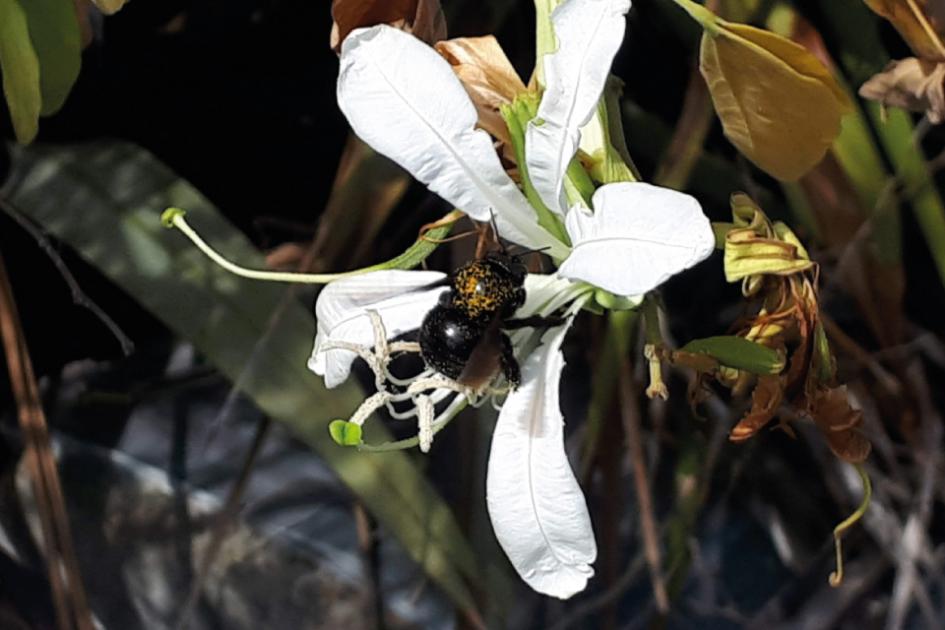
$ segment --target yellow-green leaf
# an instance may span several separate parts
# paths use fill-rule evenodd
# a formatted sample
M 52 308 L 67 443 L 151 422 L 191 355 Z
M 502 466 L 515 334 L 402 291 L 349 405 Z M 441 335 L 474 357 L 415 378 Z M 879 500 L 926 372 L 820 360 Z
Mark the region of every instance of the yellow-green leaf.
M 78 77 L 81 65 L 81 37 L 74 2 L 70 0 L 26 0 L 21 4 L 27 18 L 29 35 L 39 61 L 40 71 L 40 86 L 42 102 L 40 114 L 46 116 L 53 114 L 61 108 Z
M 3 90 L 12 121 L 17 140 L 22 144 L 27 144 L 35 138 L 38 130 L 38 120 L 42 104 L 39 62 L 29 35 L 26 14 L 17 0 L 0 0 L 0 70 L 3 76 Z
M 736 282 L 747 277 L 763 274 L 779 275 L 784 276 L 806 271 L 812 268 L 814 263 L 801 257 L 798 248 L 792 244 L 781 240 L 760 238 L 750 229 L 731 230 L 726 239 L 723 260 L 725 274 L 727 282 Z
M 766 30 L 716 19 L 713 27 L 705 30 L 702 40 L 700 69 L 707 82 L 715 108 L 723 124 L 725 134 L 737 148 L 763 170 L 783 181 L 795 181 L 818 163 L 839 133 L 841 116 L 852 107 L 847 97 L 826 68 L 804 47 Z

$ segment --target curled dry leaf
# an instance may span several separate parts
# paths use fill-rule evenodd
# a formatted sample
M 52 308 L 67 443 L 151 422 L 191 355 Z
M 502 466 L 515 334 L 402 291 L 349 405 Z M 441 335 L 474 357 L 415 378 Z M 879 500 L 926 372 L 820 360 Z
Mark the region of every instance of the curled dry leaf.
M 819 162 L 840 131 L 840 117 L 852 108 L 850 101 L 827 69 L 804 47 L 771 32 L 745 25 L 716 20 L 715 27 L 705 31 L 702 38 L 700 68 L 707 84 L 726 136 L 745 155 L 762 169 L 780 180 L 795 181 Z
M 865 0 L 866 4 L 875 12 L 890 21 L 917 56 L 926 60 L 945 61 L 945 48 L 942 41 L 942 35 L 945 30 L 945 4 L 940 0 Z
M 527 89 L 494 36 L 483 37 L 459 38 L 438 42 L 434 47 L 450 64 L 476 107 L 480 126 L 501 143 L 503 156 L 510 161 L 514 161 L 514 154 L 507 126 L 500 113 L 500 107 L 513 101 L 516 96 Z
M 432 45 L 436 42 L 445 39 L 447 35 L 446 21 L 439 0 L 333 0 L 331 9 L 333 24 L 330 39 L 330 46 L 335 52 L 339 52 L 342 43 L 349 33 L 356 28 L 387 24 L 403 30 Z
M 915 58 L 909 58 L 889 63 L 883 71 L 873 76 L 861 86 L 859 93 L 862 97 L 888 105 L 926 114 L 930 122 L 937 125 L 945 119 L 945 63 L 928 61 Z
M 862 412 L 852 408 L 849 402 L 846 386 L 831 388 L 823 388 L 818 390 L 811 404 L 810 413 L 818 427 L 824 434 L 831 449 L 837 457 L 851 463 L 862 463 L 868 456 L 871 449 L 870 443 L 862 434 L 859 429 L 862 422 Z
M 785 386 L 781 376 L 764 376 L 759 378 L 752 394 L 752 402 L 749 410 L 730 432 L 729 439 L 734 442 L 741 442 L 753 436 L 773 419 L 784 397 Z

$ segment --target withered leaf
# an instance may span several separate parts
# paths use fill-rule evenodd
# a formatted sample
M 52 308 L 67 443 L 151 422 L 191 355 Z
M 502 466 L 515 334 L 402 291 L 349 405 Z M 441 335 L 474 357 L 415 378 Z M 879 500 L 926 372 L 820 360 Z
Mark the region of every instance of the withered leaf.
M 508 130 L 499 110 L 502 105 L 511 103 L 518 94 L 526 91 L 526 87 L 518 75 L 496 39 L 492 35 L 483 37 L 457 38 L 439 42 L 435 46 L 436 50 L 449 62 L 476 107 L 479 117 L 479 126 L 485 130 L 511 150 L 511 141 Z
M 818 427 L 824 434 L 831 449 L 837 457 L 851 463 L 859 463 L 864 461 L 870 453 L 871 445 L 859 430 L 862 420 L 862 412 L 851 407 L 845 386 L 831 388 L 823 388 L 817 391 L 811 406 L 810 413 Z
M 918 57 L 928 60 L 945 61 L 945 48 L 942 43 L 942 35 L 945 24 L 945 7 L 940 0 L 865 0 L 866 4 L 875 12 L 890 21 Z
M 674 365 L 685 367 L 701 373 L 712 373 L 719 369 L 720 364 L 718 360 L 707 354 L 701 353 L 695 353 L 679 350 L 672 352 L 671 359 Z
M 926 114 L 930 122 L 937 125 L 945 119 L 945 64 L 922 60 L 914 57 L 890 62 L 883 71 L 873 76 L 861 86 L 859 93 L 862 97 L 888 105 Z
M 331 12 L 334 21 L 330 38 L 330 46 L 336 52 L 340 51 L 341 44 L 350 32 L 356 28 L 387 24 L 401 29 L 432 45 L 436 42 L 446 38 L 447 34 L 446 21 L 439 0 L 333 0 Z
M 771 421 L 783 399 L 785 386 L 782 376 L 771 375 L 759 377 L 756 385 L 752 393 L 752 406 L 746 414 L 730 432 L 729 439 L 734 442 L 743 441 L 753 436 L 762 428 Z

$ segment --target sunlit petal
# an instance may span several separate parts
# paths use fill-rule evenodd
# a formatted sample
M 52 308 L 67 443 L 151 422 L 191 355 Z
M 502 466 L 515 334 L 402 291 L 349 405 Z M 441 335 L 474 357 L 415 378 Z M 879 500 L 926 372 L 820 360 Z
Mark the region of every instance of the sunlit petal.
M 326 386 L 332 388 L 344 382 L 349 376 L 351 365 L 356 356 L 353 352 L 341 349 L 326 350 L 324 346 L 331 342 L 344 342 L 367 346 L 373 345 L 375 334 L 367 311 L 377 311 L 390 338 L 418 328 L 425 314 L 436 305 L 438 297 L 447 287 L 424 288 L 445 278 L 445 274 L 437 272 L 389 270 L 354 276 L 332 282 L 323 289 L 316 302 L 317 334 L 308 367 L 317 374 L 324 376 Z
M 546 333 L 543 345 L 530 355 L 523 365 L 523 382 L 519 389 L 509 395 L 501 410 L 493 437 L 487 472 L 487 505 L 495 533 L 512 564 L 526 583 L 538 592 L 561 598 L 567 598 L 582 590 L 594 572 L 591 566 L 596 557 L 597 549 L 585 499 L 572 471 L 564 449 L 563 420 L 559 405 L 559 381 L 564 362 L 560 347 L 568 326 L 561 326 Z
M 593 197 L 593 214 L 577 207 L 567 215 L 566 226 L 574 247 L 572 254 L 561 265 L 558 272 L 562 277 L 585 281 L 619 295 L 629 296 L 642 294 L 656 287 L 673 275 L 693 266 L 710 255 L 715 247 L 715 238 L 709 221 L 695 198 L 680 192 L 643 183 L 617 183 L 598 188 Z
M 544 57 L 545 90 L 536 118 L 526 130 L 526 162 L 532 183 L 546 205 L 563 215 L 566 210 L 563 196 L 563 177 L 580 143 L 581 129 L 592 117 L 605 85 L 613 59 L 623 40 L 625 28 L 625 16 L 630 7 L 630 0 L 565 0 L 553 13 L 552 20 L 558 44 L 557 51 Z
M 565 247 L 537 224 L 536 214 L 502 166 L 487 133 L 476 128 L 477 111 L 447 62 L 431 48 L 412 36 L 384 25 L 353 31 L 343 42 L 337 92 L 339 104 L 356 134 L 376 150 L 395 161 L 436 193 L 478 221 L 489 221 L 493 211 L 501 235 L 509 240 L 531 248 L 551 247 L 551 254 L 561 257 L 567 253 Z

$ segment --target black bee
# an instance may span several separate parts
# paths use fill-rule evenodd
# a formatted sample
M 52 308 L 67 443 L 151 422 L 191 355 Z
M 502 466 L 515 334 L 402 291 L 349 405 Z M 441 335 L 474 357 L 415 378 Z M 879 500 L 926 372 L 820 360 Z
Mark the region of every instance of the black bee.
M 490 385 L 497 374 L 502 373 L 513 390 L 521 384 L 520 367 L 514 355 L 511 342 L 505 331 L 531 326 L 553 326 L 564 322 L 559 318 L 535 317 L 512 319 L 516 310 L 524 304 L 526 295 L 524 284 L 528 272 L 519 255 L 512 255 L 502 251 L 488 254 L 483 258 L 469 262 L 454 271 L 444 282 L 451 288 L 442 294 L 437 305 L 424 317 L 418 336 L 422 357 L 426 364 L 438 372 L 476 391 L 481 391 Z

